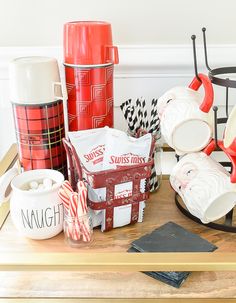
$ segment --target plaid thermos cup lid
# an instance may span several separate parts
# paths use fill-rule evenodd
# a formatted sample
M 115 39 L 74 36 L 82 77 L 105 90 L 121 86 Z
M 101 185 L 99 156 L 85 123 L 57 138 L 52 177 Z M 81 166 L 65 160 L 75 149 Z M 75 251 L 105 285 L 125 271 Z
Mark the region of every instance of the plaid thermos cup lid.
M 29 57 L 22 57 L 14 59 L 10 64 L 9 68 L 10 90 L 10 100 L 15 103 L 22 104 L 34 104 L 47 103 L 55 101 L 63 98 L 62 94 L 59 70 L 57 61 L 55 58 L 35 56 Z

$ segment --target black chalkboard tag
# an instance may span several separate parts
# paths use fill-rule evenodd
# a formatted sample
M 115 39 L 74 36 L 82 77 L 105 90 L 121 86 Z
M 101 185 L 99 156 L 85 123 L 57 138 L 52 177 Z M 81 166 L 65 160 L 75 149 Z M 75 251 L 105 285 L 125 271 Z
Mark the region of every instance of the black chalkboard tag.
M 206 240 L 195 234 L 187 230 L 173 222 L 169 222 L 154 230 L 154 231 L 149 234 L 147 234 L 136 240 L 132 242 L 131 246 L 128 252 L 212 252 L 218 248 Z M 179 288 L 186 279 L 191 272 L 161 272 L 152 271 L 148 272 L 143 272 L 152 277 L 177 288 Z

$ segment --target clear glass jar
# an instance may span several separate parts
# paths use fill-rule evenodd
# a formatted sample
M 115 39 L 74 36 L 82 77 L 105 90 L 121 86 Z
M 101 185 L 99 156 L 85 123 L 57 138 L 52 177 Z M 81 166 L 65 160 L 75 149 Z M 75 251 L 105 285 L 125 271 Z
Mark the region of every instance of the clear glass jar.
M 88 212 L 87 214 L 79 217 L 73 217 L 71 216 L 67 213 L 65 213 L 64 218 L 64 231 L 65 239 L 68 245 L 72 247 L 79 247 L 87 245 L 93 240 L 93 230 L 92 219 Z

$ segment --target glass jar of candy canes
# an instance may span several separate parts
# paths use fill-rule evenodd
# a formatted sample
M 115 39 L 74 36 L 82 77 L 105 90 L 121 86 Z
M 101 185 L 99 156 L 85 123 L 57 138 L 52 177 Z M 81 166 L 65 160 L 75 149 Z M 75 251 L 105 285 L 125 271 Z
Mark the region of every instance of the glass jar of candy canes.
M 87 213 L 81 216 L 72 216 L 67 212 L 65 212 L 64 217 L 64 230 L 65 240 L 68 245 L 72 247 L 80 247 L 85 246 L 92 242 L 93 238 L 93 230 L 92 219 L 89 213 Z

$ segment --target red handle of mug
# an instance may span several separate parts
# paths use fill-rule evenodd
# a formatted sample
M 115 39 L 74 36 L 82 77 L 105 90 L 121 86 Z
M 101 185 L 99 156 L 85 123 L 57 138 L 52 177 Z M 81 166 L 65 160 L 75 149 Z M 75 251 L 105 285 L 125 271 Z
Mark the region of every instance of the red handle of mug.
M 216 148 L 216 144 L 214 138 L 203 150 L 204 153 L 209 156 Z
M 231 183 L 236 183 L 236 156 L 232 156 L 224 146 L 223 142 L 222 141 L 218 141 L 217 144 L 220 148 L 227 156 L 232 164 L 232 170 L 230 178 Z M 214 139 L 213 139 L 203 151 L 205 153 L 209 156 L 216 148 L 216 143 Z
M 203 100 L 199 108 L 200 108 L 200 110 L 206 113 L 208 113 L 211 108 L 213 104 L 214 96 L 214 92 L 212 84 L 208 76 L 207 76 L 203 74 L 200 74 L 198 75 L 201 81 L 196 77 L 193 79 L 189 86 L 189 88 L 190 88 L 196 91 L 200 88 L 201 85 L 203 85 L 204 89 L 204 93 L 205 95 Z
M 118 64 L 119 62 L 119 57 L 118 50 L 117 46 L 110 45 L 106 45 L 105 50 L 106 48 L 106 61 L 109 62 L 113 63 L 114 64 Z

